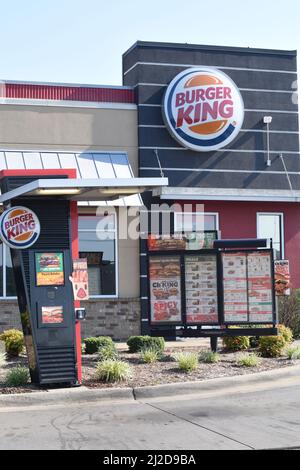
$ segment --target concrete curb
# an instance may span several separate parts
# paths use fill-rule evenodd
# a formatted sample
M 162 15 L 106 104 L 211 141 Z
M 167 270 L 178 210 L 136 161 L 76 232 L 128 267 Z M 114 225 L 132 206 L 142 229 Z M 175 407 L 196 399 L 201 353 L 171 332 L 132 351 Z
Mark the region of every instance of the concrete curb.
M 78 404 L 86 402 L 95 402 L 129 400 L 140 400 L 177 396 L 183 396 L 210 392 L 223 391 L 227 389 L 238 389 L 242 386 L 248 385 L 268 383 L 278 380 L 287 379 L 300 376 L 300 365 L 296 365 L 264 372 L 227 377 L 210 379 L 201 381 L 178 383 L 133 388 L 119 388 L 89 389 L 85 387 L 33 392 L 21 394 L 0 395 L 0 409 L 5 408 L 65 404 Z
M 0 395 L 0 409 L 4 407 L 20 407 L 45 405 L 68 404 L 77 404 L 87 402 L 118 400 L 133 400 L 134 398 L 132 388 L 117 388 L 95 389 L 89 389 L 83 386 L 79 388 L 71 388 L 55 390 L 33 392 L 20 394 Z

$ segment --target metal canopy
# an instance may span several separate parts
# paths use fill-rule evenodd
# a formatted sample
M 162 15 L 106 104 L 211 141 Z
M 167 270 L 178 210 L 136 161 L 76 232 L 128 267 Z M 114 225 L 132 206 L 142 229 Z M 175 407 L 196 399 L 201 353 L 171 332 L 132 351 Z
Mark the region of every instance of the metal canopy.
M 133 178 L 117 178 L 87 179 L 58 179 L 54 178 L 48 179 L 38 179 L 6 193 L 0 196 L 0 202 L 3 203 L 16 198 L 47 197 L 56 197 L 66 199 L 73 201 L 103 201 L 119 199 L 121 197 L 134 195 L 168 185 L 168 178 Z

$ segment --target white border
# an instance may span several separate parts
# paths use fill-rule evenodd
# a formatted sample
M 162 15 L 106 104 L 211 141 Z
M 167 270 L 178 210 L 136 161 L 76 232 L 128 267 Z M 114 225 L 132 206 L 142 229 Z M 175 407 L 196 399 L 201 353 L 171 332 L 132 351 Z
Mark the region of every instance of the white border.
M 281 231 L 280 235 L 281 239 L 281 259 L 285 259 L 285 247 L 284 228 L 284 224 L 285 226 L 284 219 L 284 213 L 282 212 L 257 212 L 256 217 L 256 226 L 257 238 L 261 238 L 259 231 L 260 231 L 259 222 L 259 217 L 262 216 L 280 216 L 281 220 Z

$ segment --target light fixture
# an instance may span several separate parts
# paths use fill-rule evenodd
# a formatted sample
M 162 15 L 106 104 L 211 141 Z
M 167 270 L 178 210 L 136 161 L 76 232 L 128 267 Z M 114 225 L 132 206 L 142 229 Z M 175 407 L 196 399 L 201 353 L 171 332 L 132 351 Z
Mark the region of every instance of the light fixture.
M 272 163 L 270 157 L 270 131 L 269 127 L 272 122 L 273 119 L 272 116 L 264 116 L 263 121 L 267 126 L 267 160 L 266 164 L 270 167 Z
M 50 189 L 45 188 L 43 189 L 38 189 L 34 192 L 38 195 L 44 196 L 61 195 L 76 195 L 81 193 L 81 189 L 77 188 L 48 188 Z

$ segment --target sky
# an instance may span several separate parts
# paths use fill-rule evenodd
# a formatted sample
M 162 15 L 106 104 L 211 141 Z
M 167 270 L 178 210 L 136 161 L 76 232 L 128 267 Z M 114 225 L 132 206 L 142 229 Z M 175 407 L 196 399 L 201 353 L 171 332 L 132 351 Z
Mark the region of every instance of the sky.
M 138 40 L 171 42 L 296 50 L 300 51 L 300 0 L 252 0 L 248 2 L 237 0 L 215 0 L 211 1 L 195 0 L 146 0 L 18 0 L 12 1 L 0 0 L 1 24 L 0 32 L 1 48 L 0 61 L 1 67 L 0 80 L 16 80 L 113 85 L 122 85 L 122 53 Z

